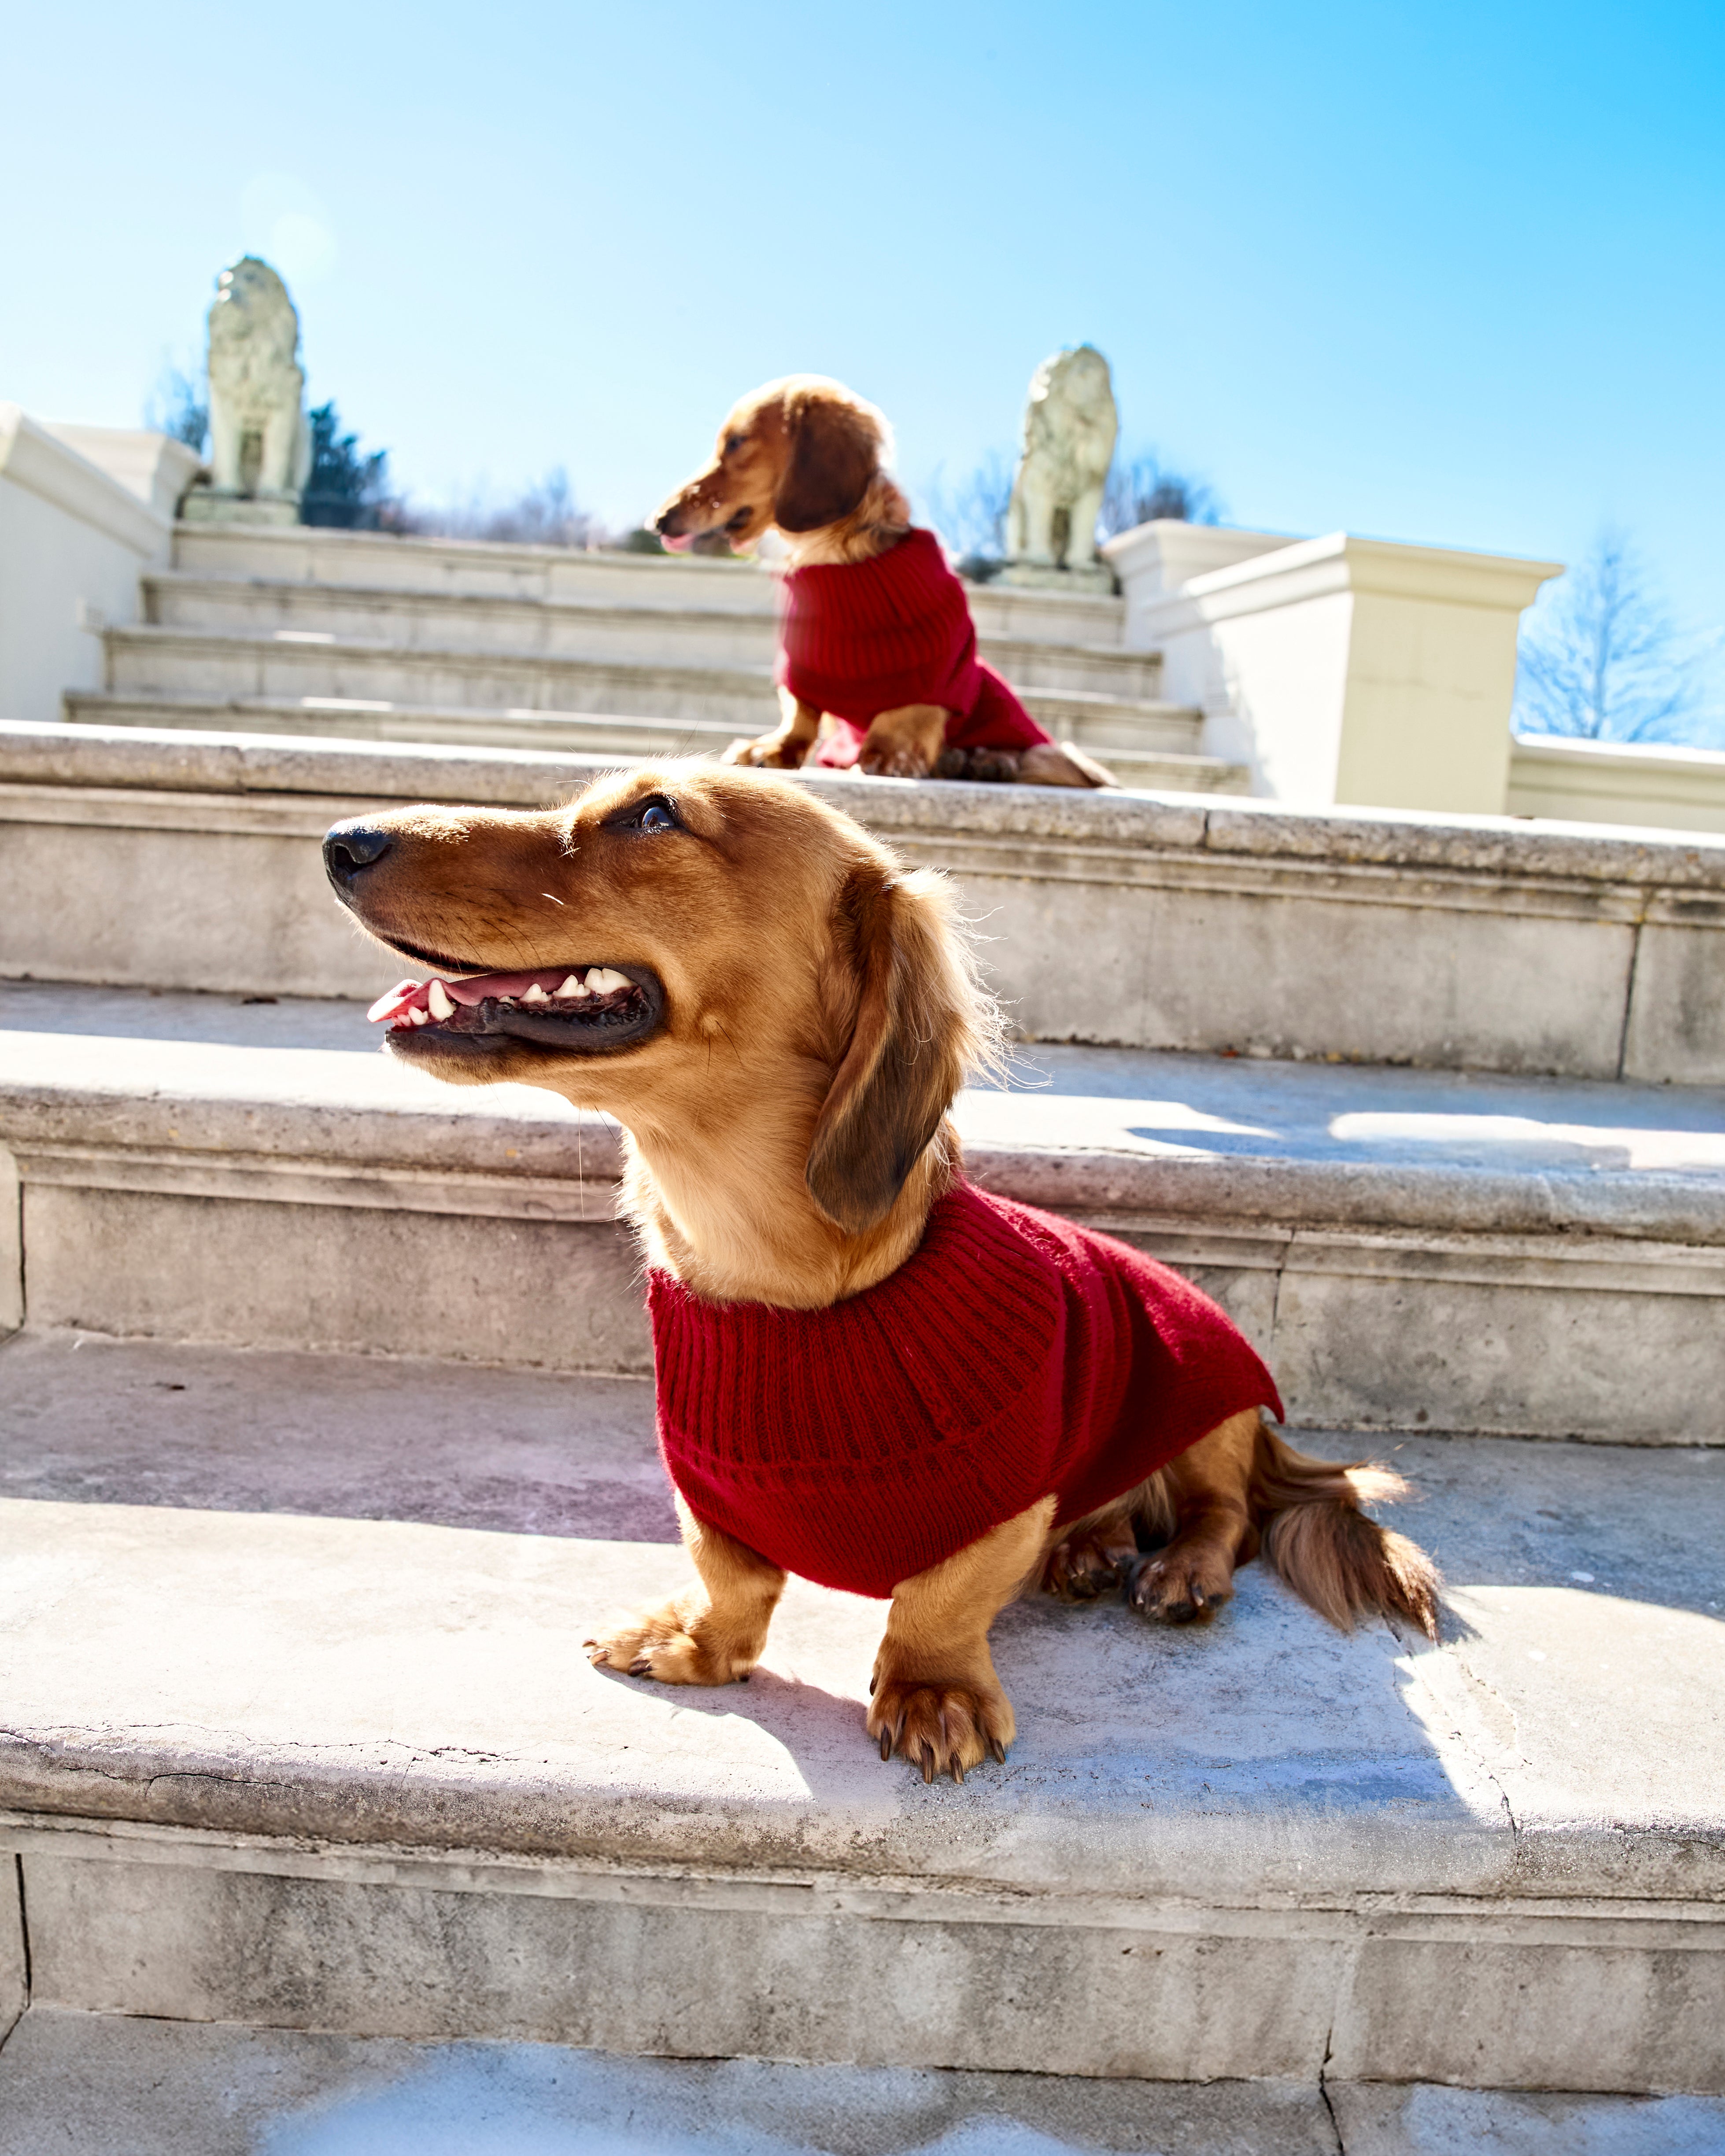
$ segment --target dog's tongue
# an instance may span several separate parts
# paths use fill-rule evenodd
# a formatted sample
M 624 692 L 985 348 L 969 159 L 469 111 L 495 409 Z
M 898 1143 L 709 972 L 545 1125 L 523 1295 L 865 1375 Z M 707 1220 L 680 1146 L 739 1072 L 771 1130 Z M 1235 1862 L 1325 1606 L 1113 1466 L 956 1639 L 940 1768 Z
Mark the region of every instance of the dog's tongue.
M 693 542 L 693 535 L 677 535 L 678 536 L 661 535 L 662 543 L 667 551 L 678 553 L 690 550 Z

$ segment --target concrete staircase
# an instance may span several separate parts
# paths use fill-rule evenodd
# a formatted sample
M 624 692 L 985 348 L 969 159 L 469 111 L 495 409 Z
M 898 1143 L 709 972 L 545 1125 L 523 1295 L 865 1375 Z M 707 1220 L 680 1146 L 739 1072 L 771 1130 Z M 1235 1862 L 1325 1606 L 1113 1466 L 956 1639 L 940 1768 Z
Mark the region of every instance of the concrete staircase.
M 616 1132 L 527 1088 L 456 1091 L 380 1059 L 360 1012 L 395 973 L 328 898 L 315 842 L 332 819 L 389 800 L 552 801 L 618 757 L 729 737 L 730 718 L 579 701 L 658 670 L 759 699 L 771 632 L 760 579 L 740 567 L 291 532 L 185 535 L 142 631 L 110 633 L 116 685 L 63 726 L 0 726 L 0 2156 L 51 2145 L 39 2122 L 86 2119 L 65 2147 L 203 2156 L 322 2104 L 373 2144 L 482 2083 L 509 2147 L 615 2117 L 618 2148 L 877 2149 L 1368 2150 L 1712 2148 L 1725 2130 L 1725 844 L 1498 819 L 1308 814 L 1222 796 L 1212 780 L 1156 797 L 810 779 L 914 860 L 950 870 L 1022 1040 L 1012 1083 L 966 1094 L 958 1116 L 978 1179 L 1135 1240 L 1200 1280 L 1269 1355 L 1310 1448 L 1393 1452 L 1426 1494 L 1406 1520 L 1450 1579 L 1444 1643 L 1330 1633 L 1255 1565 L 1210 1632 L 1153 1635 L 1118 1608 L 1018 1607 L 998 1634 L 1023 1733 L 1007 1766 L 927 1790 L 860 1735 L 878 1608 L 798 1586 L 749 1689 L 675 1695 L 590 1670 L 577 1645 L 596 1614 L 682 1576 L 652 1427 L 636 1256 L 614 1220 Z M 981 592 L 984 638 L 1059 675 L 1048 695 L 1153 710 L 1153 660 L 1110 647 L 1111 603 Z M 160 2096 L 101 2124 L 102 2093 L 149 2084 Z
M 775 721 L 771 675 L 776 599 L 770 576 L 748 563 L 389 539 L 372 534 L 179 530 L 172 572 L 145 578 L 143 622 L 106 632 L 106 689 L 67 696 L 73 721 L 369 737 L 623 755 L 710 752 Z M 1044 726 L 1108 761 L 1126 786 L 1238 791 L 1242 771 L 1199 752 L 1200 713 L 1159 701 L 1159 655 L 1122 648 L 1122 602 L 982 587 L 971 595 L 984 655 L 1017 685 Z

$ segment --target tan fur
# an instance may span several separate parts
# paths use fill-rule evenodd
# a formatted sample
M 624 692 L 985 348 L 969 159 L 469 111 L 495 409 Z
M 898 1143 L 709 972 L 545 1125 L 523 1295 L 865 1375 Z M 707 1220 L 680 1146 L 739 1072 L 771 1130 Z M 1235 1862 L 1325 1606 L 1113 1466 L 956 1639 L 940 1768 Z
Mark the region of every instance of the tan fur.
M 676 1499 L 683 1542 L 698 1573 L 698 1584 L 663 1604 L 615 1620 L 605 1631 L 584 1640 L 594 1661 L 665 1682 L 713 1686 L 745 1678 L 765 1650 L 770 1621 L 785 1587 L 786 1573 L 723 1531 L 697 1518 L 678 1494 Z
M 671 541 L 722 533 L 740 551 L 775 526 L 789 538 L 790 567 L 857 562 L 873 558 L 897 542 L 911 528 L 909 502 L 883 468 L 891 455 L 891 429 L 876 407 L 823 376 L 793 376 L 765 385 L 738 402 L 719 429 L 713 459 L 661 506 L 653 527 Z M 857 767 L 869 775 L 924 778 L 937 772 L 949 711 L 920 704 L 875 714 L 858 751 Z M 1067 744 L 1047 743 L 1022 752 L 989 752 L 986 767 L 940 773 L 1078 788 L 1113 787 L 1117 783 L 1101 764 Z M 724 754 L 727 762 L 774 769 L 800 768 L 817 739 L 823 715 L 781 690 L 782 723 L 768 734 L 734 742 Z
M 986 1635 L 994 1619 L 1033 1577 L 1045 1550 L 1057 1502 L 1052 1495 L 992 1530 L 945 1562 L 897 1586 L 873 1675 L 867 1727 L 885 1760 L 895 1748 L 922 1771 L 925 1783 L 949 1771 L 956 1781 L 990 1754 L 1002 1762 L 1016 1733 L 1015 1717 L 993 1666 Z
M 879 1281 L 909 1257 L 960 1158 L 946 1109 L 963 1079 L 993 1054 L 998 1027 L 940 876 L 904 870 L 888 849 L 804 789 L 761 773 L 670 763 L 602 779 L 567 808 L 536 812 L 424 806 L 368 819 L 393 842 L 347 895 L 361 922 L 376 937 L 449 974 L 616 963 L 651 969 L 666 992 L 661 1029 L 624 1054 L 578 1057 L 512 1040 L 482 1062 L 464 1060 L 433 1027 L 391 1035 L 392 1050 L 453 1082 L 526 1081 L 615 1116 L 626 1132 L 624 1205 L 651 1262 L 710 1298 L 820 1309 Z M 1126 1499 L 1053 1537 L 1051 1496 L 894 1592 L 868 1724 L 926 1773 L 962 1772 L 1012 1741 L 1012 1717 L 986 1650 L 989 1624 L 1027 1576 L 1075 1594 L 1125 1578 L 1137 1607 L 1163 1620 L 1208 1620 L 1259 1544 L 1289 1584 L 1335 1623 L 1378 1609 L 1432 1630 L 1435 1577 L 1421 1552 L 1366 1519 L 1360 1505 L 1402 1489 L 1385 1471 L 1306 1459 L 1264 1426 L 1255 1412 L 1231 1418 Z M 683 1529 L 699 1583 L 666 1604 L 595 1635 L 594 1660 L 671 1682 L 715 1683 L 744 1675 L 761 1652 L 784 1575 L 760 1555 L 686 1512 Z M 671 804 L 680 828 L 668 837 L 642 837 L 631 819 L 652 798 Z M 1139 1537 L 1166 1547 L 1140 1558 Z

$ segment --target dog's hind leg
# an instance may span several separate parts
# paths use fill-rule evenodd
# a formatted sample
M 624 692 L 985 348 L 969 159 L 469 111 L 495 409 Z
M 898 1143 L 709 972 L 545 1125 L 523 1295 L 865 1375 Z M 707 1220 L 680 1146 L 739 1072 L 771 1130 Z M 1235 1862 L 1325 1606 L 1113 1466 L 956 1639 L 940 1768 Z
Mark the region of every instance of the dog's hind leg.
M 881 712 L 873 719 L 857 752 L 857 766 L 864 774 L 921 779 L 931 776 L 942 752 L 950 711 L 933 704 L 913 704 Z
M 1151 1617 L 1173 1623 L 1209 1622 L 1219 1605 L 1232 1598 L 1233 1569 L 1255 1555 L 1259 1543 L 1249 1499 L 1260 1415 L 1255 1407 L 1228 1419 L 1152 1478 L 1158 1500 L 1172 1507 L 1173 1533 L 1163 1548 L 1135 1560 L 1127 1575 L 1127 1599 L 1131 1606 Z
M 665 1604 L 620 1619 L 585 1643 L 592 1663 L 672 1683 L 718 1685 L 745 1678 L 764 1650 L 770 1620 L 785 1586 L 786 1573 L 735 1538 L 698 1518 L 678 1496 L 677 1505 L 685 1542 L 700 1581 Z
M 875 1666 L 867 1726 L 887 1759 L 896 1748 L 929 1781 L 948 1771 L 958 1780 L 990 1754 L 1002 1761 L 1017 1731 L 1013 1711 L 994 1670 L 986 1636 L 994 1618 L 1036 1572 L 1058 1504 L 1052 1496 L 990 1532 L 943 1563 L 898 1584 Z
M 1091 1600 L 1119 1587 L 1138 1557 L 1138 1548 L 1133 1528 L 1133 1505 L 1130 1498 L 1072 1523 L 1048 1552 L 1043 1566 L 1042 1584 L 1044 1591 L 1068 1600 Z

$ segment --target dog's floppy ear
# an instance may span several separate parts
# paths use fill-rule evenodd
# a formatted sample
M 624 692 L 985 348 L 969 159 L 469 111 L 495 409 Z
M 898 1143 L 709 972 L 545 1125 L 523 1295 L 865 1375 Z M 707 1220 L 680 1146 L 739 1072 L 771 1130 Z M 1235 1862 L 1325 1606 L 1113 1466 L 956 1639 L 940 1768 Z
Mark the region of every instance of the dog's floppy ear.
M 934 1136 L 970 1065 L 981 1052 L 988 1023 L 964 949 L 949 921 L 945 886 L 928 871 L 902 877 L 878 865 L 854 870 L 840 900 L 839 938 L 857 976 L 855 1026 L 816 1124 L 806 1167 L 806 1184 L 824 1214 L 850 1234 L 865 1233 L 888 1213 L 907 1178 Z
M 835 523 L 856 511 L 878 467 L 879 444 L 876 430 L 868 416 L 843 398 L 816 393 L 790 398 L 785 416 L 790 449 L 774 504 L 773 521 L 786 532 L 806 532 Z

